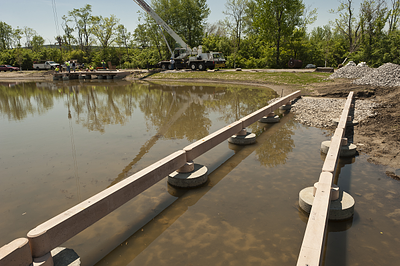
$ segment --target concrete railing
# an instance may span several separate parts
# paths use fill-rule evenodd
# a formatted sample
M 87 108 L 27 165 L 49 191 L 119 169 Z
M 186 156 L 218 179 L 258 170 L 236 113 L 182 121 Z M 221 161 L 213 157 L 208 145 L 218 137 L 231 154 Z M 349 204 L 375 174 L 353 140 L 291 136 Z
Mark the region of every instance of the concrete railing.
M 349 112 L 351 107 L 353 96 L 353 92 L 350 92 L 341 115 L 338 126 L 332 138 L 328 152 L 322 168 L 318 183 L 316 185 L 317 188 L 311 209 L 298 259 L 297 266 L 316 266 L 321 264 L 326 233 L 326 228 L 328 223 L 331 200 L 333 182 L 342 144 L 342 139 L 344 135 Z
M 186 164 L 214 147 L 258 120 L 284 105 L 290 104 L 292 100 L 300 96 L 300 91 L 297 91 L 261 109 L 189 145 L 182 150 L 176 152 L 166 157 L 112 186 L 43 223 L 28 232 L 27 238 L 19 238 L 0 248 L 0 266 L 25 266 L 30 265 L 33 261 L 37 263 L 50 263 L 44 265 L 53 265 L 50 252 L 61 244 L 65 242 L 136 196 Z

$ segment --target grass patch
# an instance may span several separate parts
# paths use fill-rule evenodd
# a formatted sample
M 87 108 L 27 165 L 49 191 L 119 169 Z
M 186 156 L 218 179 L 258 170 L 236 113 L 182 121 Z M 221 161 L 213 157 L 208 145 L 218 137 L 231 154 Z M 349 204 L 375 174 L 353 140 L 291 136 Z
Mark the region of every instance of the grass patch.
M 330 75 L 330 73 L 312 72 L 257 72 L 235 71 L 228 71 L 206 72 L 195 71 L 191 72 L 177 72 L 157 73 L 150 78 L 157 79 L 204 79 L 215 80 L 238 81 L 257 83 L 276 84 L 305 85 L 315 83 L 330 82 L 325 79 Z

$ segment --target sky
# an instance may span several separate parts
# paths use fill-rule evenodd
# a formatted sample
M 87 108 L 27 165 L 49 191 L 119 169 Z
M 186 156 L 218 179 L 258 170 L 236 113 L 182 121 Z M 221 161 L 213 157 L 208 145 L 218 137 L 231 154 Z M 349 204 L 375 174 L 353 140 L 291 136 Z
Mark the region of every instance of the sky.
M 57 33 L 52 3 L 55 2 L 56 11 L 58 19 L 59 30 L 61 35 L 63 34 L 61 24 L 63 15 L 66 15 L 75 8 L 81 8 L 88 4 L 92 5 L 92 15 L 107 17 L 113 14 L 120 19 L 120 24 L 123 24 L 132 33 L 138 24 L 138 10 L 143 11 L 133 0 L 88 0 L 84 1 L 72 0 L 4 0 L 0 0 L 0 8 L 1 12 L 0 21 L 5 22 L 13 28 L 22 28 L 26 26 L 35 30 L 41 36 L 45 39 L 45 44 L 55 43 L 54 37 Z M 330 9 L 336 9 L 339 5 L 338 0 L 332 0 L 328 1 L 324 0 L 303 0 L 306 7 L 312 9 L 317 8 L 318 17 L 316 22 L 308 27 L 310 29 L 328 24 L 335 19 L 337 15 L 328 13 Z M 211 11 L 207 21 L 209 23 L 213 23 L 223 19 L 226 0 L 207 0 L 207 4 Z M 359 7 L 361 0 L 354 0 L 356 11 Z M 146 0 L 148 4 L 152 0 Z

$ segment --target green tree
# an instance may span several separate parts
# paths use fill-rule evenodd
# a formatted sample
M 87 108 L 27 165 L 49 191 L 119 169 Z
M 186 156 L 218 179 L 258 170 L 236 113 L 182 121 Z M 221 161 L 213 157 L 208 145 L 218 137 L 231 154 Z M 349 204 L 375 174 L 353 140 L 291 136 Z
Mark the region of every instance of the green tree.
M 17 27 L 17 29 L 14 29 L 13 32 L 14 47 L 21 47 L 21 42 L 23 31 Z
M 0 21 L 0 50 L 10 49 L 12 44 L 12 32 L 13 34 L 12 28 L 11 26 L 4 22 Z
M 391 8 L 389 12 L 388 22 L 389 24 L 389 33 L 390 33 L 397 29 L 398 21 L 399 23 L 400 13 L 400 0 L 391 0 Z
M 71 44 L 72 45 L 76 43 L 76 40 L 74 36 L 73 37 L 74 28 L 70 24 L 72 21 L 73 20 L 69 17 L 64 15 L 62 18 L 62 28 L 64 32 L 64 34 L 62 37 L 62 42 L 69 48 L 71 48 Z
M 130 41 L 131 41 L 132 37 L 132 35 L 127 29 L 124 25 L 120 24 L 119 26 L 118 24 L 116 31 L 117 31 L 116 35 L 117 34 L 115 41 L 118 44 L 116 45 L 122 46 L 126 48 L 127 54 L 129 53 L 128 49 Z
M 139 17 L 139 21 L 144 20 L 144 23 L 139 24 L 135 30 L 133 35 L 133 39 L 136 45 L 137 46 L 143 49 L 148 47 L 151 49 L 156 49 L 158 57 L 158 61 L 163 59 L 165 55 L 169 52 L 165 44 L 162 36 L 159 31 L 159 28 L 153 19 L 149 17 L 149 15 L 142 13 L 141 17 Z M 163 48 L 164 45 L 164 50 Z
M 388 16 L 386 5 L 383 0 L 365 0 L 361 3 L 360 14 L 360 21 L 362 37 L 361 42 L 362 55 L 362 60 L 367 62 L 373 65 L 376 60 L 376 56 L 381 56 L 375 53 L 379 50 L 379 45 L 384 37 L 383 29 L 386 23 Z
M 22 30 L 26 40 L 25 46 L 30 48 L 31 46 L 32 48 L 32 42 L 31 44 L 32 38 L 33 36 L 37 35 L 37 32 L 31 28 L 30 28 L 26 26 L 24 26 Z
M 91 5 L 87 4 L 85 7 L 77 9 L 72 9 L 74 10 L 68 12 L 68 15 L 74 20 L 75 24 L 75 28 L 77 31 L 78 36 L 77 38 L 77 42 L 81 49 L 87 52 L 88 52 L 89 46 L 91 43 L 91 28 L 93 23 L 92 14 L 91 16 L 92 9 Z
M 41 50 L 43 47 L 45 41 L 42 37 L 38 35 L 34 35 L 31 42 L 33 51 L 37 52 Z
M 205 0 L 153 0 L 152 5 L 155 12 L 191 47 L 195 47 L 201 44 L 202 38 L 204 37 L 205 21 L 210 12 Z M 171 47 L 175 47 L 175 41 L 166 32 L 165 34 Z
M 258 7 L 255 12 L 254 23 L 258 29 L 262 38 L 269 40 L 270 44 L 276 48 L 275 53 L 275 66 L 281 66 L 280 58 L 282 42 L 291 36 L 296 27 L 300 26 L 302 23 L 302 17 L 304 10 L 304 3 L 300 0 L 257 0 Z
M 347 48 L 349 53 L 353 53 L 358 49 L 359 45 L 359 41 L 361 36 L 360 29 L 360 24 L 357 20 L 355 14 L 353 2 L 355 0 L 340 0 L 339 2 L 340 4 L 336 11 L 331 9 L 330 13 L 339 13 L 339 18 L 335 19 L 335 23 L 336 27 L 345 37 L 347 41 Z
M 117 38 L 116 29 L 119 22 L 119 18 L 118 20 L 115 15 L 112 15 L 109 17 L 96 16 L 92 17 L 93 25 L 91 29 L 91 31 L 93 34 L 97 39 L 103 48 L 106 48 L 110 46 L 115 40 Z
M 242 36 L 244 20 L 246 13 L 246 9 L 248 5 L 248 0 L 228 0 L 225 4 L 226 10 L 222 12 L 226 15 L 226 20 L 225 20 L 227 28 L 231 30 L 231 34 L 234 48 L 234 63 L 233 61 L 234 69 L 236 66 L 236 55 L 240 49 L 241 40 Z

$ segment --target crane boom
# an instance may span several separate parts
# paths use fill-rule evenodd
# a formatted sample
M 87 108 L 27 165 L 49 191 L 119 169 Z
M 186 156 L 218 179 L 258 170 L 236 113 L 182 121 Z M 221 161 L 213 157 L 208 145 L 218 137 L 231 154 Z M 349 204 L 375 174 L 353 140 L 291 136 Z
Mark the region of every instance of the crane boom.
M 163 28 L 171 37 L 173 37 L 176 42 L 183 48 L 184 48 L 190 52 L 191 50 L 189 46 L 182 40 L 182 38 L 173 31 L 164 20 L 162 20 L 154 10 L 143 0 L 132 0 L 135 2 L 145 11 L 155 20 L 157 24 Z

